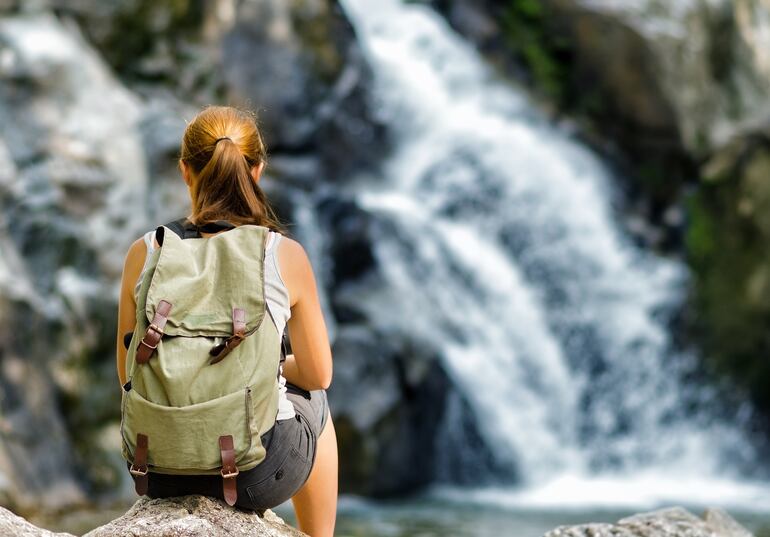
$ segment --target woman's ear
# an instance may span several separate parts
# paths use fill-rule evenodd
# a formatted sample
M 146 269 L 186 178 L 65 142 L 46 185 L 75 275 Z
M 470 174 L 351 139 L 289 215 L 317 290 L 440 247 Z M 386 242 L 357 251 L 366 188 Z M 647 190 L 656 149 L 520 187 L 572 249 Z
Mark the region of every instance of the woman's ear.
M 189 167 L 186 164 L 181 158 L 178 162 L 178 165 L 181 172 L 184 180 L 188 187 L 191 186 L 191 180 Z
M 265 166 L 265 161 L 263 161 L 258 164 L 252 167 L 250 171 L 252 177 L 257 184 L 260 179 Z

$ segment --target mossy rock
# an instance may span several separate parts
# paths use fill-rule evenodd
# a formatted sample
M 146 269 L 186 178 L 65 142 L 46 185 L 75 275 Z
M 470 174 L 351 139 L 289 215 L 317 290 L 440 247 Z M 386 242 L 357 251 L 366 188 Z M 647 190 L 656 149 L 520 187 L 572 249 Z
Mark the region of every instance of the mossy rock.
M 770 415 L 770 395 L 766 388 L 770 383 L 770 364 L 766 359 L 770 346 L 770 250 L 766 247 L 770 241 L 770 136 L 757 133 L 736 140 L 718 152 L 704 168 L 704 179 L 699 190 L 688 199 L 689 222 L 686 240 L 687 255 L 695 276 L 694 309 L 696 313 L 696 337 L 700 341 L 708 365 L 719 374 L 726 374 L 748 390 L 756 404 L 766 415 Z

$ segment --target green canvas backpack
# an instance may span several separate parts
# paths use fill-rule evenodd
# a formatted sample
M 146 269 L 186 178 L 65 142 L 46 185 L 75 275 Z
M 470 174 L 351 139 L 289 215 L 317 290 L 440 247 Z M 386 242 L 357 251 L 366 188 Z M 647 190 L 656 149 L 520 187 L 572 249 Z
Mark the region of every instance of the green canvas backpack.
M 197 228 L 184 218 L 156 228 L 156 238 L 160 246 L 151 255 L 141 282 L 137 300 L 136 327 L 128 345 L 126 364 L 127 382 L 123 387 L 121 410 L 122 452 L 135 479 L 137 494 L 147 493 L 148 471 L 171 474 L 222 474 L 224 498 L 232 506 L 237 500 L 235 475 L 259 464 L 266 456 L 260 437 L 274 425 L 277 416 L 279 388 L 278 375 L 282 351 L 282 339 L 269 321 L 265 322 L 264 263 L 267 228 L 255 225 L 234 226 L 227 222 L 217 222 L 214 227 L 227 230 L 207 238 L 201 236 L 200 231 L 212 231 L 211 227 Z

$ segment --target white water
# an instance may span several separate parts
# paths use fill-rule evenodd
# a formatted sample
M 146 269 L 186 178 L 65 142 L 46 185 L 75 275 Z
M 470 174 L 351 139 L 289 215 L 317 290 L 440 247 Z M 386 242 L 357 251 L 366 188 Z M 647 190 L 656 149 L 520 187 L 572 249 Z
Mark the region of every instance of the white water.
M 490 495 L 521 504 L 642 504 L 676 500 L 719 501 L 749 505 L 770 499 L 767 486 L 742 485 L 734 463 L 753 460 L 754 455 L 738 426 L 710 417 L 708 392 L 682 384 L 680 378 L 692 358 L 673 353 L 664 321 L 666 311 L 679 302 L 687 275 L 682 266 L 636 249 L 619 229 L 611 208 L 611 178 L 599 160 L 562 130 L 541 119 L 522 92 L 495 80 L 475 51 L 449 29 L 441 17 L 421 4 L 402 5 L 397 0 L 344 0 L 344 4 L 375 74 L 375 103 L 400 140 L 382 175 L 362 181 L 357 200 L 365 209 L 393 223 L 398 232 L 377 238 L 375 253 L 389 286 L 386 292 L 367 295 L 363 301 L 379 324 L 431 342 L 442 351 L 445 367 L 470 404 L 485 440 L 498 460 L 516 464 L 523 482 L 506 490 L 486 489 Z

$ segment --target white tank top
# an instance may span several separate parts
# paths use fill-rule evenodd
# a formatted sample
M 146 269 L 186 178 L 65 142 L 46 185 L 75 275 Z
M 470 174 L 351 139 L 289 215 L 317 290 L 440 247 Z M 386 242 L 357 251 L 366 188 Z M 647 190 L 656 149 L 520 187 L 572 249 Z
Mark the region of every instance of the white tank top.
M 277 252 L 282 235 L 276 232 L 269 231 L 265 251 L 265 280 L 264 285 L 267 310 L 280 337 L 283 333 L 290 314 L 289 296 L 287 288 L 280 274 Z M 277 420 L 295 418 L 294 406 L 286 396 L 286 381 L 281 371 L 279 378 L 279 400 Z M 135 286 L 134 294 L 137 301 L 140 286 L 150 255 L 155 249 L 155 229 L 144 234 L 143 238 L 147 249 L 147 253 L 144 264 Z

